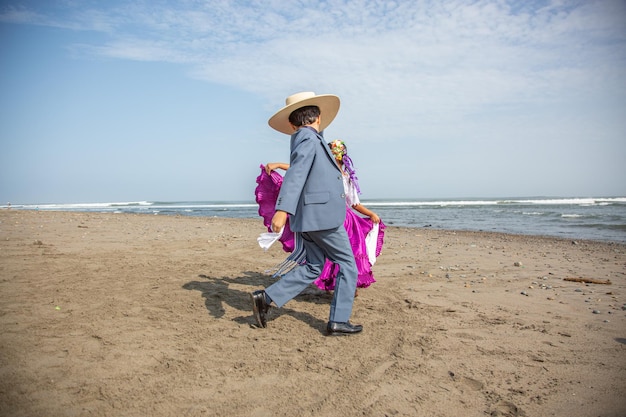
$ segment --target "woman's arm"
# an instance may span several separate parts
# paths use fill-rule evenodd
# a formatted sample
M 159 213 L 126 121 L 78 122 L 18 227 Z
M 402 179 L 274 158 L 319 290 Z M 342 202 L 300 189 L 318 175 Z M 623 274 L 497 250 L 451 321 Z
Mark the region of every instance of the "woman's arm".
M 361 204 L 357 204 L 352 206 L 353 209 L 362 214 L 368 217 L 375 223 L 379 223 L 380 219 L 378 215 L 365 207 Z
M 265 170 L 268 175 L 270 175 L 272 171 L 273 171 L 277 169 L 281 169 L 287 171 L 290 166 L 289 164 L 280 162 L 275 162 L 271 163 L 267 163 L 265 166 Z

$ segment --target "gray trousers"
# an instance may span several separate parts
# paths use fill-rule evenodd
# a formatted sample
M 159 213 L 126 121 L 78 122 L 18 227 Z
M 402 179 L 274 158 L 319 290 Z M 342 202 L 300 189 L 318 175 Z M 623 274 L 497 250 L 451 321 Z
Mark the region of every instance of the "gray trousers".
M 280 280 L 268 287 L 265 291 L 279 308 L 299 294 L 317 278 L 322 272 L 326 258 L 338 264 L 339 268 L 329 315 L 329 321 L 338 322 L 347 322 L 351 316 L 357 282 L 358 271 L 347 233 L 343 225 L 335 229 L 300 233 L 306 252 L 306 264 L 295 268 L 284 275 Z

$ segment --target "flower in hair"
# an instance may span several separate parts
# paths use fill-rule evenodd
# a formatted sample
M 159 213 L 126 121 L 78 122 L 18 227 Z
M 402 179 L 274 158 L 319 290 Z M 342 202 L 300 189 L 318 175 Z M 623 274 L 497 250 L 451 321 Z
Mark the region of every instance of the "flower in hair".
M 335 140 L 330 143 L 330 145 L 331 151 L 337 160 L 341 161 L 343 157 L 346 153 L 346 148 L 344 142 L 340 140 Z

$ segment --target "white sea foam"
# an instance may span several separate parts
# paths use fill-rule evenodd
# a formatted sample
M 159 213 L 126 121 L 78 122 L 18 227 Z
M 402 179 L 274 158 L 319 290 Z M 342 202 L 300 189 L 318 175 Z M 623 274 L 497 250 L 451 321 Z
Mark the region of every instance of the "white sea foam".
M 114 207 L 144 206 L 150 206 L 152 203 L 145 201 L 138 201 L 136 202 L 115 202 L 93 203 L 75 203 L 53 204 L 31 204 L 17 205 L 12 207 L 19 208 L 30 209 L 53 210 L 65 210 L 98 209 L 98 208 L 102 209 Z
M 367 205 L 376 206 L 405 206 L 409 207 L 424 206 L 442 206 L 440 207 L 449 206 L 473 206 L 498 205 L 498 201 L 480 200 L 473 201 L 471 200 L 451 200 L 445 201 L 440 201 L 367 201 Z
M 615 198 L 544 198 L 522 199 L 491 199 L 469 200 L 426 200 L 417 200 L 413 201 L 409 200 L 394 200 L 385 201 L 375 200 L 369 201 L 363 200 L 363 204 L 367 206 L 374 206 L 419 207 L 417 206 L 432 207 L 465 206 L 513 205 L 574 205 L 585 206 L 619 204 L 626 204 L 626 197 L 617 197 Z
M 361 200 L 365 206 L 379 207 L 453 207 L 536 205 L 553 205 L 602 206 L 616 204 L 626 204 L 626 197 L 618 197 L 580 198 L 518 198 L 470 199 L 414 200 L 395 199 L 379 200 Z M 123 202 L 72 203 L 60 204 L 16 204 L 10 207 L 15 208 L 49 210 L 106 210 L 112 208 L 151 208 L 167 210 L 220 209 L 243 208 L 251 208 L 256 207 L 256 203 L 242 202 L 206 202 L 202 201 L 192 202 L 161 202 L 139 201 Z M 8 208 L 8 205 L 0 205 L 1 208 Z
M 613 203 L 626 203 L 626 198 L 620 198 L 556 198 L 552 199 L 548 198 L 544 199 L 513 200 L 507 201 L 513 203 L 547 205 L 583 205 L 581 206 L 590 205 L 607 205 Z
M 179 203 L 175 202 L 170 203 L 164 202 L 134 201 L 129 202 L 107 202 L 85 203 L 60 203 L 28 204 L 0 205 L 0 208 L 8 208 L 36 210 L 81 211 L 98 210 L 133 208 L 151 208 L 192 211 L 194 209 L 212 208 L 215 209 L 244 208 L 257 207 L 256 203 L 217 203 L 195 202 L 183 202 Z

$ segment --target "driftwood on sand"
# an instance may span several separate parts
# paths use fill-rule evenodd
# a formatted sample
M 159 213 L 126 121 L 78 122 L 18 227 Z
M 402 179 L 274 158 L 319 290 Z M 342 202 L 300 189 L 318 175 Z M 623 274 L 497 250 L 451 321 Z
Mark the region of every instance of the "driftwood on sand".
M 566 281 L 579 282 L 586 283 L 599 284 L 610 285 L 611 281 L 607 279 L 608 280 L 602 280 L 590 278 L 584 278 L 580 277 L 580 278 L 571 277 L 567 277 L 563 279 Z

